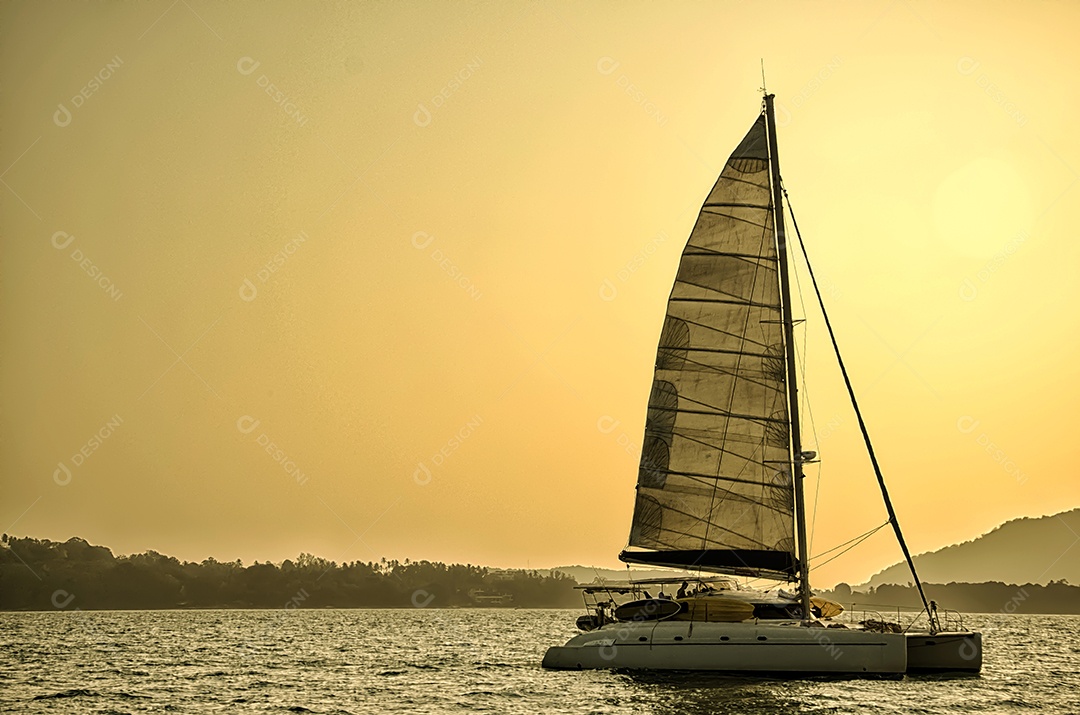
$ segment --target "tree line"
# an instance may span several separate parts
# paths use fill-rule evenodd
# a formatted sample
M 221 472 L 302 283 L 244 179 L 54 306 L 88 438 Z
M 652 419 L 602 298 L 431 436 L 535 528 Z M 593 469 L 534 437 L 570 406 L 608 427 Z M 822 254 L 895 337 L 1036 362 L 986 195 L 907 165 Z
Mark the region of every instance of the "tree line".
M 114 556 L 110 549 L 74 537 L 64 543 L 3 535 L 0 545 L 0 610 L 227 608 L 420 607 L 511 606 L 522 607 L 574 607 L 583 603 L 572 578 L 561 573 L 530 570 L 494 570 L 479 566 L 422 561 L 334 562 L 305 553 L 279 564 L 257 562 L 245 567 L 240 561 L 220 562 L 210 557 L 200 563 L 186 562 L 151 551 L 129 556 Z
M 337 608 L 509 606 L 524 607 L 580 607 L 583 602 L 572 577 L 559 571 L 497 570 L 478 566 L 421 561 L 334 562 L 305 553 L 279 564 L 220 562 L 210 557 L 199 563 L 186 562 L 151 551 L 129 556 L 116 556 L 108 549 L 75 537 L 63 543 L 4 535 L 0 541 L 0 610 L 143 609 L 197 608 Z M 928 597 L 937 601 L 940 609 L 982 613 L 1041 613 L 1080 614 L 1080 587 L 1056 580 L 1048 584 L 958 583 L 925 585 Z M 887 585 L 856 591 L 843 582 L 830 591 L 817 592 L 854 610 L 921 609 L 915 586 Z
M 1073 586 L 1063 579 L 1045 584 L 1007 584 L 999 582 L 932 584 L 923 584 L 927 598 L 936 601 L 938 608 L 970 613 L 1080 614 L 1080 586 Z M 853 610 L 865 610 L 876 609 L 885 612 L 899 608 L 906 610 L 920 610 L 922 606 L 917 589 L 912 585 L 882 585 L 864 590 L 853 590 L 848 584 L 842 583 L 830 591 L 821 591 L 819 595 L 836 601 Z

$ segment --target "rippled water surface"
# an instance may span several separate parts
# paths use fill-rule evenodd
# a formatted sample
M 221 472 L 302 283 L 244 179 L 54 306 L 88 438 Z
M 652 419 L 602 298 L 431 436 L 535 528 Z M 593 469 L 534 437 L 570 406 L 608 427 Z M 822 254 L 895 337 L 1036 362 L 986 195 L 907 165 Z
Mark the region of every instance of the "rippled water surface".
M 499 713 L 722 713 L 811 712 L 816 713 L 1077 712 L 1080 687 L 1080 616 L 969 616 L 967 621 L 984 632 L 984 672 L 978 677 L 908 677 L 901 680 L 757 680 L 718 676 L 544 671 L 538 666 L 545 649 L 572 636 L 576 610 L 416 610 L 322 610 L 2 613 L 0 621 L 0 707 L 9 712 L 42 713 L 230 712 L 265 713 L 446 713 L 476 711 Z

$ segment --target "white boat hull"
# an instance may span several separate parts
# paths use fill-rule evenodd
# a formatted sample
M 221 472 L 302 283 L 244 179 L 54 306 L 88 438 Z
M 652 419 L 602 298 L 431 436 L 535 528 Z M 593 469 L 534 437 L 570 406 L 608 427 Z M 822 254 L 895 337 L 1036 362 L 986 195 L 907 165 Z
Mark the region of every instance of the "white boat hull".
M 966 632 L 944 632 L 931 635 L 927 633 L 908 633 L 906 637 L 908 645 L 908 672 L 914 673 L 947 672 L 980 672 L 982 663 L 981 633 L 965 631 Z
M 597 630 L 575 636 L 566 645 L 549 648 L 542 666 L 553 669 L 636 669 L 798 674 L 903 674 L 907 668 L 907 642 L 904 635 L 802 625 L 797 622 L 748 622 L 730 623 L 662 621 L 609 624 Z

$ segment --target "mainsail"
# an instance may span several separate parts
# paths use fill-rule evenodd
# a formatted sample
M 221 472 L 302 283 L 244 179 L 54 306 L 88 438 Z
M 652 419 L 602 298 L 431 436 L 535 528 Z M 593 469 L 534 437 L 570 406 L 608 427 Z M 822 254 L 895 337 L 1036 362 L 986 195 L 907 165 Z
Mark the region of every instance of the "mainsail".
M 793 485 L 780 279 L 772 213 L 766 117 L 762 114 L 735 150 L 702 207 L 681 259 L 660 337 L 642 447 L 633 520 L 628 549 L 619 556 L 624 561 L 793 580 L 798 571 L 794 542 Z

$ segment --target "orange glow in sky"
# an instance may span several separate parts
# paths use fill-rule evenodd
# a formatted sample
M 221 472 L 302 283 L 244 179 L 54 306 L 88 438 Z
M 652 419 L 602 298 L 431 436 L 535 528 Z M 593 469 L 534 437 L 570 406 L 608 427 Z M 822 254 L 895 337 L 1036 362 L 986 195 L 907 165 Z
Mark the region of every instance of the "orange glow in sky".
M 898 512 L 915 553 L 973 538 L 1010 518 L 1054 513 L 1079 505 L 1077 419 L 1078 265 L 1077 5 L 1065 3 L 571 3 L 215 3 L 5 3 L 0 10 L 0 142 L 2 231 L 0 515 L 7 533 L 63 540 L 77 535 L 125 554 L 150 549 L 180 557 L 279 561 L 305 551 L 338 561 L 411 558 L 539 568 L 573 563 L 612 567 L 626 541 L 656 344 L 678 259 L 701 202 L 759 110 L 762 58 L 776 99 L 781 168 Z M 803 271 L 800 338 L 805 367 L 804 446 L 822 457 L 807 479 L 815 554 L 882 524 L 885 512 Z M 818 572 L 817 583 L 858 582 L 900 558 L 892 537 L 885 531 Z

